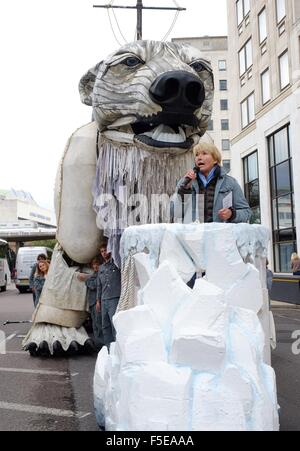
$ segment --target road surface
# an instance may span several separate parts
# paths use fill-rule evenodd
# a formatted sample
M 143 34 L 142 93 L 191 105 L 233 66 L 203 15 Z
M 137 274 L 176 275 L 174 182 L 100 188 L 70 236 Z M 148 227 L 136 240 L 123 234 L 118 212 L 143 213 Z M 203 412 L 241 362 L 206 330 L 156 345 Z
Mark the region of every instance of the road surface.
M 0 431 L 15 431 L 42 430 L 49 431 L 78 431 L 82 430 L 91 431 L 98 430 L 94 415 L 92 390 L 93 376 L 96 356 L 82 356 L 75 358 L 34 358 L 21 350 L 22 339 L 29 329 L 30 324 L 15 324 L 3 326 L 3 322 L 10 320 L 14 321 L 29 320 L 33 311 L 32 294 L 20 294 L 12 285 L 6 293 L 0 293 L 0 331 L 5 332 L 6 340 L 6 354 L 0 354 Z
M 20 294 L 12 287 L 5 293 L 0 293 L 0 331 L 5 331 L 6 341 L 6 355 L 0 354 L 0 431 L 46 430 L 51 431 L 93 431 L 98 430 L 94 417 L 92 393 L 92 383 L 96 356 L 80 356 L 76 358 L 33 358 L 21 350 L 22 339 L 31 326 L 27 324 L 3 325 L 6 320 L 20 321 L 30 319 L 33 309 L 32 298 L 31 294 Z M 276 371 L 278 391 L 278 400 L 280 407 L 281 431 L 294 430 L 300 431 L 300 343 L 298 347 L 299 355 L 295 354 L 293 346 L 296 340 L 291 338 L 294 331 L 298 331 L 300 336 L 300 308 L 282 304 L 274 303 L 273 311 L 276 325 L 278 343 L 277 348 L 272 354 L 272 363 Z

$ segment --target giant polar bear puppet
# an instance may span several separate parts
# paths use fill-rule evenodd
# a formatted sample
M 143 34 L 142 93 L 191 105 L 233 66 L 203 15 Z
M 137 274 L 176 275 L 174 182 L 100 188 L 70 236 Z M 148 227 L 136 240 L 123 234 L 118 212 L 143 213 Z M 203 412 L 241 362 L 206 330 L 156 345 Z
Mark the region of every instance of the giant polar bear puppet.
M 120 265 L 118 246 L 123 227 L 119 220 L 125 196 L 129 197 L 135 194 L 144 194 L 151 203 L 151 194 L 172 194 L 179 178 L 193 164 L 192 147 L 205 133 L 212 110 L 214 84 L 211 66 L 198 50 L 190 46 L 164 42 L 138 41 L 124 46 L 91 69 L 82 77 L 79 87 L 82 103 L 93 107 L 93 121 L 77 130 L 68 141 L 57 176 L 55 192 L 55 204 L 58 228 L 57 235 L 58 245 L 54 253 L 48 277 L 38 306 L 34 314 L 33 325 L 23 343 L 24 348 L 32 354 L 60 354 L 69 350 L 76 352 L 89 343 L 89 338 L 82 325 L 86 318 L 85 285 L 76 278 L 79 265 L 88 264 L 99 251 L 98 247 L 103 234 L 109 239 L 109 246 L 116 262 Z M 112 214 L 108 202 L 103 201 L 105 195 L 110 195 L 116 206 Z M 153 209 L 150 204 L 144 222 L 152 223 Z M 112 215 L 117 224 L 112 228 Z

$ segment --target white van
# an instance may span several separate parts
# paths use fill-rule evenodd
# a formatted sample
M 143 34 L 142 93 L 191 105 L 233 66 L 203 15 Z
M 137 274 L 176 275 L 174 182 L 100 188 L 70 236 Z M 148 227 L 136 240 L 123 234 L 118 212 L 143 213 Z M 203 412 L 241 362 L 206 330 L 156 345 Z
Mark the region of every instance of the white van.
M 17 254 L 16 265 L 15 281 L 16 287 L 21 293 L 23 293 L 29 290 L 29 280 L 32 268 L 36 264 L 37 260 L 37 256 L 40 254 L 46 254 L 47 258 L 51 259 L 52 253 L 52 249 L 45 247 L 20 247 Z

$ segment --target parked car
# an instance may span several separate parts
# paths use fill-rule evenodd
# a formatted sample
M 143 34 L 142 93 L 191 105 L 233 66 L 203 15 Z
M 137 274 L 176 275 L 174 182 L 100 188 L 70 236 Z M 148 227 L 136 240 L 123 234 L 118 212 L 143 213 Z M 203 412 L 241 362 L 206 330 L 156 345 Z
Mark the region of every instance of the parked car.
M 42 253 L 46 255 L 50 260 L 52 255 L 52 249 L 45 247 L 21 247 L 18 251 L 16 260 L 15 283 L 16 287 L 20 293 L 26 293 L 30 288 L 29 283 L 29 279 L 31 272 L 32 268 L 37 261 L 37 256 Z

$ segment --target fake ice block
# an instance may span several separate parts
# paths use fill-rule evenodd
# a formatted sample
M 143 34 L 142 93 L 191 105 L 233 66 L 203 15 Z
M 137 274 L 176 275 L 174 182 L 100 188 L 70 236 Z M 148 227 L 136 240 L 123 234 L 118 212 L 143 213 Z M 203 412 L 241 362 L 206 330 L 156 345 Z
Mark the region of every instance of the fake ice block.
M 195 377 L 193 402 L 192 409 L 192 430 L 199 431 L 242 431 L 247 430 L 245 413 L 244 412 L 242 402 L 239 396 L 224 385 L 218 384 L 209 376 L 204 374 Z
M 118 342 L 122 352 L 122 365 L 126 365 L 134 363 L 143 363 L 151 361 L 155 362 L 158 361 L 167 361 L 167 354 L 163 334 L 161 331 L 147 328 L 143 331 L 139 330 L 130 334 L 127 338 L 122 337 Z
M 182 245 L 178 239 L 175 234 L 168 230 L 166 230 L 162 240 L 159 263 L 167 262 L 172 264 L 175 269 L 184 282 L 189 282 L 192 278 L 196 271 L 195 266 L 190 257 L 184 249 Z
M 186 365 L 197 371 L 219 372 L 218 371 L 223 363 L 226 352 L 226 330 L 228 327 L 228 309 L 222 301 L 223 295 L 223 291 L 204 280 L 198 280 L 193 294 L 195 298 L 179 310 L 178 310 L 173 320 L 171 352 L 170 357 L 172 363 L 180 365 Z
M 129 405 L 129 415 L 133 428 L 136 423 L 140 424 L 145 430 L 149 430 L 148 420 L 150 419 L 155 422 L 157 426 L 167 424 L 167 430 L 177 431 L 180 430 L 188 430 L 188 421 L 190 392 L 192 379 L 192 371 L 188 368 L 178 368 L 163 362 L 150 363 L 141 367 L 140 371 L 135 376 L 134 384 L 135 390 L 130 392 Z
M 269 306 L 265 288 L 265 258 L 267 253 L 268 233 L 263 227 L 244 224 L 217 224 L 165 225 L 128 228 L 124 233 L 121 244 L 123 262 L 129 263 L 126 268 L 133 268 L 132 259 L 146 248 L 149 256 L 141 257 L 140 262 L 150 263 L 151 271 L 145 270 L 140 279 L 141 288 L 128 303 L 137 307 L 118 312 L 113 319 L 118 338 L 110 350 L 110 354 L 100 353 L 101 366 L 97 363 L 96 370 L 99 374 L 101 383 L 95 385 L 95 405 L 99 412 L 97 418 L 104 423 L 107 430 L 122 431 L 169 431 L 208 430 L 275 431 L 279 428 L 275 373 L 269 364 L 270 349 L 268 320 Z M 204 278 L 197 280 L 193 289 L 188 288 L 185 282 L 193 268 L 207 272 Z M 186 254 L 192 262 L 187 261 L 187 268 L 181 267 Z M 134 280 L 134 274 L 126 274 L 129 280 Z M 178 245 L 176 252 L 171 248 Z M 182 256 L 183 261 L 175 261 Z
M 153 274 L 152 278 L 146 286 L 141 292 L 141 301 L 152 310 L 156 317 L 162 330 L 168 335 L 171 325 L 170 321 L 178 307 L 184 304 L 191 295 L 192 291 L 181 279 L 172 265 L 165 260 Z
M 231 287 L 226 291 L 226 299 L 230 305 L 234 305 L 238 307 L 242 307 L 247 309 L 252 310 L 257 314 L 261 309 L 263 305 L 263 296 L 261 283 L 259 273 L 257 269 L 252 265 L 248 264 L 248 270 L 246 274 L 238 281 Z
M 150 279 L 152 272 L 153 274 L 153 269 L 151 265 L 151 261 L 149 255 L 145 253 L 141 253 L 134 255 L 134 261 L 140 287 L 140 288 L 144 288 L 144 287 L 148 282 Z

